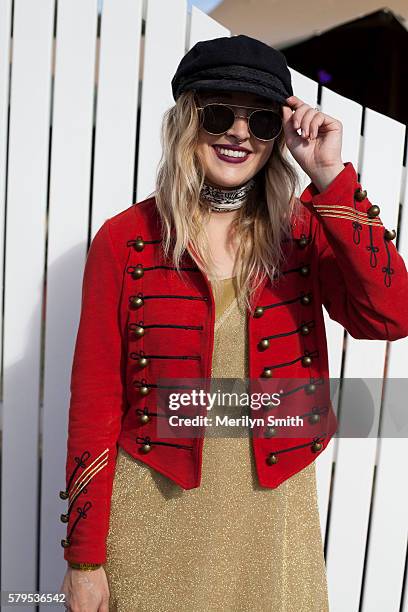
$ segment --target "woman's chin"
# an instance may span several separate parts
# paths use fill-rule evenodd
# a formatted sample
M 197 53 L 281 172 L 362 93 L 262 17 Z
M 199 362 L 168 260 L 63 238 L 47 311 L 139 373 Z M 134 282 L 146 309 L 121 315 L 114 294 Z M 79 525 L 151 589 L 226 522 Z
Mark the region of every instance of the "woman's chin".
M 245 183 L 250 180 L 251 176 L 236 176 L 228 178 L 224 176 L 219 178 L 215 177 L 216 176 L 207 178 L 207 183 L 218 188 L 225 189 L 232 189 L 244 184 Z

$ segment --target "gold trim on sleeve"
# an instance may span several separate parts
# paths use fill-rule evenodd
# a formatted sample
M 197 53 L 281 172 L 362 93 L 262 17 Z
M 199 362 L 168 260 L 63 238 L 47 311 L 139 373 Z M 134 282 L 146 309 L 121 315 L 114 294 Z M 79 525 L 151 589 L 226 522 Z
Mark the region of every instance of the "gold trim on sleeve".
M 359 215 L 363 217 L 367 217 L 367 211 L 360 211 L 352 207 L 353 206 L 340 205 L 314 204 L 313 206 L 320 211 L 320 209 L 330 211 L 334 210 L 338 212 L 350 212 L 358 216 Z
M 382 222 L 379 218 L 373 219 L 366 218 L 365 220 L 355 215 L 351 212 L 349 213 L 341 212 L 341 214 L 332 211 L 328 212 L 319 210 L 318 212 L 320 216 L 324 217 L 322 216 L 337 218 L 341 218 L 357 222 L 366 225 L 384 226 Z
M 89 476 L 90 474 L 92 479 L 94 470 L 99 467 L 103 462 L 108 460 L 108 456 L 109 448 L 106 448 L 82 473 L 75 481 L 72 485 L 69 494 L 70 499 L 75 495 L 75 491 L 78 487 L 83 488 L 82 485 L 84 481 L 89 482 Z

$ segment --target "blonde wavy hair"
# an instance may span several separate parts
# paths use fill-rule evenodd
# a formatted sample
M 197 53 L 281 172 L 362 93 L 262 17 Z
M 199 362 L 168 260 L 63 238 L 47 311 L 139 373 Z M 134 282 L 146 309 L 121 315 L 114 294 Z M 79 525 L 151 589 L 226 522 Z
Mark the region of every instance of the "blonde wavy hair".
M 200 194 L 205 178 L 204 168 L 196 152 L 200 123 L 199 112 L 196 107 L 193 90 L 181 94 L 175 105 L 168 109 L 164 114 L 161 127 L 161 137 L 162 153 L 156 176 L 156 189 L 153 193 L 162 224 L 162 242 L 164 254 L 180 274 L 181 260 L 187 250 L 203 273 L 211 279 L 215 295 L 219 292 L 221 284 L 215 277 L 214 264 L 205 227 L 210 215 L 209 207 L 200 202 Z M 255 176 L 256 185 L 239 211 L 238 215 L 231 223 L 231 236 L 238 245 L 234 269 L 239 308 L 252 308 L 251 296 L 267 274 L 272 281 L 279 274 L 285 260 L 281 242 L 290 236 L 292 215 L 300 204 L 294 193 L 299 187 L 297 172 L 285 156 L 286 143 L 283 128 L 276 140 L 270 158 Z

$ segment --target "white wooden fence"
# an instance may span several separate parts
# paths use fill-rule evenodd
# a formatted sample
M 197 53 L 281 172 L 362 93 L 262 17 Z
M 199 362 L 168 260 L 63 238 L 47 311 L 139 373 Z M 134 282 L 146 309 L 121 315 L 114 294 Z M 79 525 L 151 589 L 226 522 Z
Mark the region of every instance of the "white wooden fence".
M 66 566 L 60 542 L 66 530 L 58 518 L 63 509 L 58 494 L 64 482 L 70 368 L 79 316 L 81 279 L 88 243 L 104 220 L 154 191 L 155 170 L 160 154 L 159 128 L 163 113 L 172 103 L 170 80 L 182 55 L 199 40 L 231 35 L 225 28 L 194 7 L 190 16 L 185 0 L 105 0 L 99 30 L 96 0 L 0 0 L 0 235 L 4 242 L 4 279 L 3 356 L 1 581 L 3 591 L 51 592 L 59 589 Z M 321 524 L 326 543 L 331 612 L 408 612 L 408 596 L 406 562 L 408 521 L 407 430 L 403 439 L 335 439 L 317 460 Z M 400 252 L 408 262 L 408 201 L 404 147 L 406 126 L 324 88 L 321 99 L 322 111 L 340 119 L 344 127 L 343 161 L 353 161 L 372 202 L 380 205 L 384 226 L 398 230 Z M 343 358 L 343 377 L 383 378 L 387 362 L 387 378 L 408 377 L 408 339 L 391 343 L 348 339 L 343 353 L 343 328 L 327 318 L 331 377 L 340 377 Z M 294 92 L 312 106 L 316 105 L 319 84 L 292 70 Z M 387 393 L 377 407 L 376 428 L 381 410 L 388 413 Z M 399 204 L 403 213 L 397 228 Z

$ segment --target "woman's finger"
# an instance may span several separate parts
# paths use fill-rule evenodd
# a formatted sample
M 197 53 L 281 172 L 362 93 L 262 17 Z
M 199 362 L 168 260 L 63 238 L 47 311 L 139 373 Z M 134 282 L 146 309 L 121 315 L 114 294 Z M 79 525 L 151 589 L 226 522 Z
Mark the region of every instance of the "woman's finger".
M 295 129 L 299 129 L 304 115 L 307 111 L 311 107 L 302 100 L 296 96 L 292 96 L 286 99 L 291 109 L 294 111 L 292 120 L 294 124 Z
M 314 140 L 317 136 L 319 127 L 323 124 L 325 119 L 323 113 L 319 112 L 317 112 L 315 116 L 312 118 L 309 129 L 310 131 L 310 137 Z
M 314 118 L 315 118 L 319 111 L 317 111 L 313 108 L 309 107 L 304 114 L 302 118 L 302 120 L 300 126 L 302 130 L 302 135 L 306 136 L 307 138 L 310 134 L 311 130 L 311 123 Z

